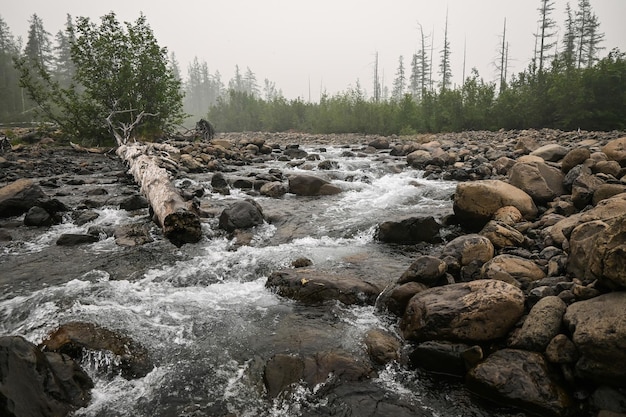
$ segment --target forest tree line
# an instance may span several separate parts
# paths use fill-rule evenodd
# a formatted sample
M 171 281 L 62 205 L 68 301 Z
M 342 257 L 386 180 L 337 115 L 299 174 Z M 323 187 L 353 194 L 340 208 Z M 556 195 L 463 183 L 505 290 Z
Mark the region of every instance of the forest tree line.
M 183 121 L 185 115 L 191 120 L 206 116 L 219 131 L 278 131 L 295 130 L 316 133 L 337 133 L 352 132 L 384 134 L 408 134 L 426 132 L 536 128 L 548 127 L 562 129 L 609 130 L 626 128 L 626 56 L 615 48 L 602 57 L 604 35 L 589 0 L 578 0 L 575 10 L 567 4 L 564 26 L 566 35 L 557 38 L 554 0 L 539 0 L 538 27 L 533 58 L 524 71 L 508 76 L 509 47 L 504 20 L 498 63 L 499 78 L 497 82 L 486 82 L 475 69 L 471 69 L 460 85 L 451 85 L 450 45 L 446 18 L 443 47 L 437 53 L 440 62 L 435 66 L 433 34 L 425 34 L 421 26 L 418 35 L 418 51 L 411 57 L 409 67 L 405 68 L 404 57 L 399 57 L 397 70 L 390 89 L 381 85 L 377 60 L 374 67 L 371 95 L 358 81 L 342 93 L 323 94 L 318 102 L 285 98 L 274 82 L 265 79 L 261 87 L 250 67 L 243 70 L 237 65 L 234 77 L 225 84 L 218 70 L 211 74 L 207 63 L 196 59 L 190 63 L 184 77 L 174 54 L 158 47 L 143 15 L 134 26 L 126 22 L 126 30 L 143 34 L 143 41 L 153 46 L 151 60 L 164 63 L 141 71 L 157 71 L 169 82 L 164 86 L 155 86 L 152 93 L 174 110 L 172 116 L 156 127 L 162 128 Z M 128 94 L 116 87 L 116 98 L 107 97 L 112 93 L 91 82 L 89 73 L 81 64 L 91 52 L 79 48 L 89 37 L 100 36 L 115 44 L 106 51 L 110 58 L 127 54 L 129 38 L 121 41 L 116 33 L 125 31 L 112 14 L 99 27 L 84 18 L 73 19 L 68 15 L 65 29 L 52 36 L 46 31 L 40 18 L 36 14 L 31 17 L 27 41 L 16 40 L 0 15 L 0 123 L 47 120 L 54 109 L 50 102 L 63 106 L 82 105 L 75 113 L 83 117 L 86 109 L 96 118 L 96 112 L 120 107 L 120 98 Z M 101 90 L 103 106 L 78 100 L 87 87 L 96 93 Z M 89 130 L 77 125 L 74 134 L 106 134 L 102 126 Z M 138 70 L 145 57 L 135 56 L 137 65 L 126 68 L 129 73 Z M 138 102 L 129 100 L 127 107 L 147 106 L 148 101 Z M 158 114 L 158 109 L 141 109 Z

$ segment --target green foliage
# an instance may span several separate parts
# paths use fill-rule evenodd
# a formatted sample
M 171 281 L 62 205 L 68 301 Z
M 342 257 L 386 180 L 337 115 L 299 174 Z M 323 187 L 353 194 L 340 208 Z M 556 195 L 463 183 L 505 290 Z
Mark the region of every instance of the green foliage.
M 33 61 L 22 58 L 16 64 L 21 73 L 21 84 L 47 117 L 58 123 L 67 134 L 79 137 L 101 138 L 110 136 L 106 120 L 110 115 L 114 124 L 132 124 L 141 112 L 148 114 L 138 128 L 141 135 L 158 135 L 182 119 L 182 94 L 179 81 L 168 64 L 167 51 L 159 46 L 144 16 L 140 16 L 134 24 L 127 22 L 123 24 L 118 22 L 113 12 L 101 18 L 100 25 L 93 24 L 88 18 L 81 17 L 76 20 L 75 33 L 68 33 L 67 39 L 71 40 L 71 58 L 75 71 L 72 81 L 68 87 L 62 86 L 43 65 L 33 65 Z

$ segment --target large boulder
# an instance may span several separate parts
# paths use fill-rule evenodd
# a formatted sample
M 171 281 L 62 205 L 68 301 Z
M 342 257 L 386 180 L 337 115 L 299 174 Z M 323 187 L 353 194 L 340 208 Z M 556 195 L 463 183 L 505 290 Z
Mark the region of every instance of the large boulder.
M 441 225 L 431 216 L 426 217 L 413 217 L 396 221 L 388 221 L 381 223 L 378 227 L 376 234 L 376 238 L 380 241 L 388 243 L 409 244 L 424 242 L 434 243 L 440 241 L 440 233 Z
M 487 279 L 501 280 L 510 284 L 518 286 L 522 288 L 527 288 L 533 282 L 545 278 L 546 274 L 534 261 L 514 255 L 503 254 L 495 257 L 483 265 L 481 271 L 482 278 Z
M 114 367 L 109 371 L 120 373 L 126 379 L 140 378 L 148 374 L 154 367 L 147 350 L 132 339 L 119 333 L 92 323 L 80 322 L 70 322 L 60 326 L 57 330 L 49 334 L 40 347 L 45 351 L 65 354 L 72 358 L 79 359 L 88 352 L 109 354 L 113 356 L 110 365 Z
M 309 304 L 316 304 L 331 300 L 337 300 L 345 304 L 373 305 L 380 292 L 378 287 L 357 277 L 346 275 L 331 274 L 309 269 L 299 268 L 300 269 L 274 271 L 268 278 L 266 287 L 274 289 L 279 295 Z
M 533 200 L 527 193 L 512 185 L 499 180 L 483 180 L 479 181 L 460 183 L 457 186 L 454 198 L 453 209 L 458 221 L 463 225 L 478 230 L 484 226 L 492 217 L 497 210 L 506 206 L 513 206 L 517 208 L 527 220 L 534 219 L 537 214 L 537 208 Z
M 481 347 L 477 345 L 470 346 L 469 344 L 435 341 L 429 341 L 418 344 L 410 355 L 410 360 L 412 365 L 433 372 L 452 375 L 464 376 L 467 370 L 471 368 L 483 359 L 483 352 Z
M 620 366 L 626 362 L 626 292 L 612 292 L 584 301 L 574 303 L 569 306 L 564 316 L 564 322 L 572 335 L 572 339 L 580 355 L 579 359 L 576 364 L 576 372 L 584 378 L 588 378 L 600 384 L 609 384 L 626 387 L 626 366 Z
M 548 165 L 543 162 L 533 162 L 531 163 L 518 163 L 514 165 L 509 174 L 509 183 L 526 192 L 534 201 L 537 205 L 544 205 L 565 193 L 563 185 L 564 176 L 561 171 Z
M 251 199 L 241 201 L 238 201 L 222 211 L 219 218 L 219 227 L 229 232 L 232 232 L 238 229 L 247 229 L 264 223 L 264 217 L 262 209 L 255 201 Z
M 590 158 L 591 153 L 588 148 L 583 147 L 579 147 L 573 149 L 567 153 L 561 162 L 561 171 L 566 174 L 574 167 L 583 163 Z
M 622 167 L 626 167 L 626 137 L 622 137 L 608 142 L 602 149 L 602 150 L 610 160 L 617 161 Z
M 560 416 L 569 415 L 572 410 L 573 402 L 567 392 L 550 372 L 548 364 L 541 353 L 510 349 L 503 349 L 492 354 L 470 371 L 467 376 L 467 384 L 470 390 L 478 395 L 496 402 L 516 406 L 543 416 Z
M 313 355 L 303 356 L 284 353 L 277 354 L 268 360 L 265 366 L 263 378 L 269 397 L 274 398 L 284 391 L 289 389 L 293 384 L 304 382 L 312 389 L 319 384 L 325 382 L 332 373 L 337 380 L 344 381 L 359 381 L 368 379 L 375 374 L 372 366 L 361 361 L 342 351 L 329 351 L 327 352 L 320 352 Z
M 439 340 L 470 342 L 484 342 L 504 337 L 524 313 L 524 296 L 521 290 L 514 286 L 501 281 L 491 280 L 478 280 L 465 283 L 461 283 L 432 288 L 417 294 L 410 300 L 401 322 L 401 328 L 405 339 L 418 341 Z
M 561 328 L 562 319 L 567 307 L 564 301 L 560 298 L 556 296 L 548 296 L 541 299 L 533 306 L 525 320 L 523 325 L 519 332 L 517 332 L 511 343 L 511 347 L 527 350 L 543 352 L 551 341 L 559 332 Z
M 21 215 L 37 204 L 39 200 L 44 199 L 46 196 L 41 187 L 29 179 L 20 179 L 0 189 L 0 218 L 4 218 Z
M 2 336 L 0 340 L 0 415 L 7 417 L 57 417 L 66 416 L 78 408 L 86 406 L 91 398 L 91 390 L 93 383 L 88 375 L 68 356 L 55 353 L 44 353 L 36 346 L 19 336 Z
M 567 271 L 588 282 L 598 279 L 601 284 L 614 289 L 626 288 L 626 211 L 617 217 L 612 219 L 590 221 L 576 226 L 571 233 L 569 244 L 570 248 L 570 254 L 568 258 Z
M 309 196 L 332 195 L 341 193 L 342 189 L 321 178 L 315 176 L 298 174 L 289 176 L 289 192 L 301 196 Z

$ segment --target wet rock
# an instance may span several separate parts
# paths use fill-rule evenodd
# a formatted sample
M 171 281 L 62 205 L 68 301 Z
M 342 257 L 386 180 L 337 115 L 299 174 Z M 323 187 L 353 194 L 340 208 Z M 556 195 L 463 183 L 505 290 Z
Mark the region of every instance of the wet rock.
M 596 297 L 592 299 L 573 303 L 568 307 L 564 317 L 564 322 L 572 335 L 572 339 L 580 355 L 579 359 L 576 364 L 576 371 L 581 377 L 586 378 L 601 384 L 607 384 L 619 386 L 626 386 L 626 367 L 615 365 L 626 363 L 626 310 L 626 292 L 613 292 Z
M 499 209 L 506 206 L 513 206 L 517 208 L 527 220 L 533 220 L 537 214 L 537 208 L 531 197 L 525 192 L 514 186 L 499 180 L 483 180 L 474 182 L 458 183 L 454 198 L 453 209 L 459 222 L 466 227 L 473 229 L 480 230 L 492 217 L 495 212 Z
M 361 381 L 369 378 L 375 373 L 370 365 L 361 362 L 344 352 L 338 351 L 330 351 L 308 356 L 303 356 L 283 353 L 275 355 L 267 361 L 264 371 L 264 383 L 270 398 L 274 398 L 294 384 L 304 381 L 311 388 L 327 380 L 330 374 L 335 378 L 342 381 Z
M 298 258 L 292 262 L 292 266 L 295 268 L 302 268 L 307 267 L 312 265 L 313 263 L 310 259 L 306 258 Z
M 95 324 L 83 322 L 70 322 L 62 325 L 56 330 L 47 336 L 40 346 L 44 351 L 62 353 L 79 360 L 86 352 L 108 352 L 115 357 L 111 364 L 113 372 L 120 372 L 122 376 L 127 379 L 141 378 L 149 373 L 154 367 L 147 350 L 132 339 L 117 332 L 99 326 Z M 119 369 L 116 368 L 116 363 L 119 363 Z
M 133 211 L 143 209 L 149 207 L 149 203 L 147 199 L 140 195 L 134 195 L 124 199 L 120 203 L 120 210 Z
M 441 225 L 431 216 L 426 217 L 413 217 L 396 221 L 387 221 L 379 224 L 376 234 L 376 239 L 380 241 L 388 243 L 411 244 L 422 242 L 434 243 L 440 240 L 440 233 Z
M 93 221 L 100 216 L 97 212 L 90 210 L 83 210 L 79 211 L 72 212 L 72 217 L 74 217 L 74 225 L 81 226 Z
M 47 198 L 41 187 L 29 179 L 20 179 L 4 187 L 0 188 L 0 218 L 6 218 L 20 215 L 27 212 L 31 208 L 37 204 L 39 200 Z
M 283 155 L 287 156 L 290 159 L 301 159 L 306 158 L 308 154 L 305 150 L 301 149 L 300 149 L 298 145 L 290 145 L 283 151 Z
M 431 341 L 427 341 L 416 346 L 410 356 L 411 365 L 430 371 L 438 373 L 460 376 L 464 376 L 467 370 L 476 365 L 483 357 L 483 352 L 481 347 L 477 345 L 472 346 L 467 344 L 446 342 Z
M 46 227 L 50 226 L 55 223 L 53 217 L 44 209 L 38 206 L 34 206 L 29 209 L 25 216 L 24 221 L 25 226 Z
M 410 300 L 414 295 L 427 289 L 426 285 L 416 282 L 408 282 L 404 284 L 391 286 L 380 295 L 379 300 L 380 305 L 389 311 L 401 317 L 403 315 Z
M 402 284 L 413 281 L 421 283 L 430 286 L 435 285 L 439 279 L 443 277 L 447 270 L 447 266 L 445 262 L 433 256 L 423 255 L 417 258 L 402 275 L 398 281 L 398 284 Z
M 123 225 L 116 228 L 114 234 L 116 245 L 132 247 L 145 244 L 155 241 L 150 235 L 150 227 L 146 224 L 126 224 L 128 225 Z
M 2 228 L 0 228 L 0 242 L 8 242 L 13 240 L 13 238 L 12 234 L 8 231 Z
M 389 332 L 379 329 L 372 329 L 366 333 L 365 342 L 369 356 L 374 363 L 380 365 L 384 365 L 390 362 L 399 360 L 401 344 L 399 339 Z
M 273 198 L 279 198 L 286 194 L 288 190 L 286 186 L 282 182 L 274 181 L 273 182 L 269 182 L 262 185 L 260 189 L 260 194 Z
M 622 137 L 610 141 L 602 148 L 602 152 L 607 156 L 609 160 L 617 161 L 622 167 L 626 167 L 626 137 Z
M 316 304 L 331 300 L 337 300 L 345 304 L 373 305 L 380 292 L 378 287 L 353 276 L 335 274 L 300 268 L 301 269 L 275 271 L 269 277 L 266 283 L 266 287 L 274 289 L 279 295 L 309 304 Z
M 546 277 L 545 273 L 534 261 L 513 255 L 503 254 L 495 257 L 488 262 L 484 264 L 481 271 L 481 275 L 483 279 L 491 279 L 503 281 L 523 288 L 528 288 L 532 282 L 539 280 Z
M 404 338 L 417 341 L 440 340 L 472 342 L 488 341 L 504 337 L 524 313 L 524 296 L 521 290 L 514 286 L 501 281 L 491 280 L 478 280 L 473 282 L 454 284 L 432 288 L 416 294 L 410 301 L 400 324 Z
M 429 162 L 433 158 L 430 152 L 425 150 L 419 149 L 421 150 L 416 150 L 407 155 L 407 164 L 416 169 L 424 169 Z
M 8 417 L 55 417 L 68 416 L 73 411 L 88 404 L 91 398 L 91 390 L 93 383 L 87 374 L 71 359 L 65 355 L 55 354 L 44 354 L 34 345 L 19 336 L 2 336 L 0 342 L 0 415 Z
M 388 139 L 384 138 L 376 138 L 368 143 L 368 146 L 372 147 L 378 150 L 388 149 L 390 148 L 390 144 Z
M 340 193 L 342 190 L 338 187 L 323 179 L 315 176 L 307 175 L 291 175 L 289 178 L 289 192 L 301 196 L 311 196 L 332 195 Z
M 237 202 L 222 211 L 219 218 L 219 227 L 228 232 L 232 232 L 238 229 L 247 229 L 264 223 L 264 218 L 263 212 L 260 206 L 253 199 L 248 199 L 246 200 Z
M 515 336 L 510 344 L 510 347 L 527 350 L 543 352 L 548 345 L 559 332 L 561 328 L 562 318 L 566 310 L 567 306 L 559 297 L 553 296 L 548 296 L 540 300 L 533 306 L 525 320 L 521 330 L 515 334 Z
M 56 240 L 56 245 L 63 246 L 73 246 L 77 245 L 95 243 L 100 239 L 96 236 L 85 234 L 63 234 Z
M 544 205 L 559 196 L 565 193 L 563 185 L 564 175 L 558 170 L 550 166 L 543 162 L 523 163 L 518 162 L 514 165 L 509 174 L 509 183 L 527 193 L 534 201 L 537 205 Z
M 556 380 L 549 370 L 547 362 L 540 353 L 511 349 L 504 349 L 493 353 L 469 372 L 466 381 L 470 390 L 478 395 L 493 401 L 515 406 L 542 415 L 564 416 L 571 412 L 573 403 L 566 391 Z

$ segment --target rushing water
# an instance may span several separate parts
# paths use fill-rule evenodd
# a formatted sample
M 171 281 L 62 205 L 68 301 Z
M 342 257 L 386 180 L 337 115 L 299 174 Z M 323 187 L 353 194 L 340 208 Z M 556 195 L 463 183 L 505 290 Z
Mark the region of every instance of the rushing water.
M 345 149 L 330 148 L 319 157 L 339 162 L 335 169 L 314 174 L 330 176 L 345 192 L 335 196 L 310 198 L 287 195 L 281 200 L 255 196 L 270 222 L 254 229 L 251 244 L 241 247 L 217 230 L 217 220 L 211 219 L 204 225 L 207 238 L 197 244 L 176 249 L 154 232 L 155 242 L 145 246 L 155 256 L 133 258 L 132 273 L 113 276 L 105 265 L 30 289 L 17 282 L 7 288 L 0 301 L 0 334 L 20 334 L 37 344 L 59 324 L 75 320 L 91 322 L 126 334 L 148 349 L 156 366 L 146 377 L 128 381 L 111 371 L 115 358 L 92 352 L 81 361 L 96 383 L 90 405 L 75 414 L 81 416 L 284 416 L 353 415 L 353 406 L 369 394 L 410 408 L 412 415 L 437 416 L 473 416 L 508 415 L 503 411 L 484 407 L 464 391 L 460 381 L 439 379 L 394 363 L 381 370 L 373 380 L 333 388 L 331 380 L 314 388 L 302 384 L 274 400 L 268 399 L 263 390 L 262 373 L 264 363 L 275 353 L 312 354 L 319 351 L 339 350 L 365 358 L 363 337 L 372 328 L 395 329 L 395 320 L 369 307 L 347 306 L 337 303 L 309 307 L 280 297 L 264 287 L 268 275 L 275 270 L 288 267 L 294 259 L 307 256 L 318 270 L 346 271 L 383 287 L 397 279 L 415 256 L 410 249 L 381 244 L 374 241 L 375 226 L 383 221 L 414 215 L 444 215 L 450 213 L 454 184 L 423 179 L 420 172 L 405 168 L 404 163 L 387 155 L 341 156 Z M 114 208 L 100 208 L 98 219 L 78 228 L 68 220 L 28 242 L 14 241 L 2 248 L 1 257 L 18 257 L 51 250 L 60 233 L 85 232 L 89 226 L 133 222 L 133 217 Z M 228 197 L 210 193 L 210 175 L 190 175 L 187 182 L 205 187 L 209 193 L 204 202 L 217 211 L 247 194 L 235 189 Z M 125 252 L 109 238 L 83 248 L 85 259 L 123 257 Z M 309 166 L 293 167 L 282 161 L 242 168 L 237 176 L 276 168 L 285 173 L 307 172 L 318 163 L 310 161 Z M 373 415 L 394 415 L 382 408 Z M 18 275 L 19 267 L 5 273 Z M 168 251 L 168 256 L 160 256 L 158 251 Z

